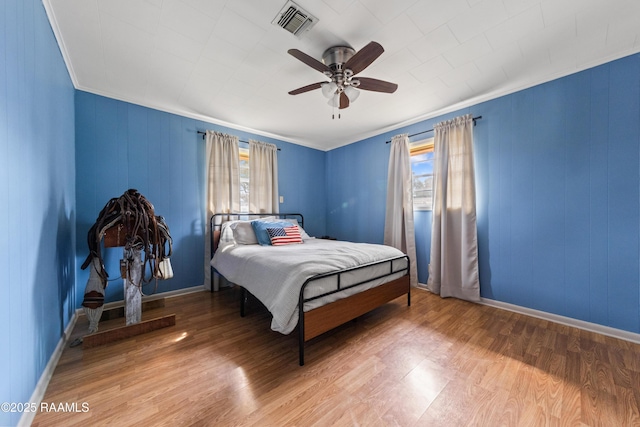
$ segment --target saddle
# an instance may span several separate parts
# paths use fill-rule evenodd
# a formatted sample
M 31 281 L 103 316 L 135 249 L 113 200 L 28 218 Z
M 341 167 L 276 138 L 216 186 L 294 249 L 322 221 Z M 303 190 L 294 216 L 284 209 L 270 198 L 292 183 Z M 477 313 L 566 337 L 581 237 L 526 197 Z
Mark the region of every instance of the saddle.
M 104 266 L 101 250 L 102 242 L 106 235 L 112 236 L 112 246 L 124 246 L 125 251 L 140 250 L 144 251 L 142 279 L 144 283 L 148 283 L 154 278 L 163 278 L 161 263 L 169 258 L 172 252 L 172 240 L 169 229 L 163 217 L 155 215 L 153 206 L 144 196 L 134 189 L 129 189 L 120 197 L 111 199 L 100 212 L 95 222 L 88 232 L 87 239 L 89 253 L 81 267 L 84 271 L 96 257 L 99 261 L 98 273 L 102 281 L 103 289 L 108 285 L 108 274 Z M 150 275 L 144 276 L 148 264 Z

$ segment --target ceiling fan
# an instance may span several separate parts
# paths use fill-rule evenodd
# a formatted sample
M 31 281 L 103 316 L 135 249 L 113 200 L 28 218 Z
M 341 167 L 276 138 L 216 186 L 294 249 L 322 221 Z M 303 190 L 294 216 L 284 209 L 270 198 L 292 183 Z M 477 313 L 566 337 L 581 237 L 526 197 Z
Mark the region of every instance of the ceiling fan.
M 321 89 L 324 96 L 329 99 L 329 105 L 343 109 L 349 107 L 350 103 L 354 102 L 360 94 L 357 89 L 387 93 L 393 93 L 397 88 L 398 84 L 372 78 L 355 76 L 366 68 L 385 51 L 379 43 L 373 41 L 357 52 L 349 46 L 332 46 L 323 53 L 322 62 L 296 49 L 289 49 L 288 53 L 309 66 L 323 73 L 330 81 L 317 82 L 288 92 L 291 96 L 317 89 Z

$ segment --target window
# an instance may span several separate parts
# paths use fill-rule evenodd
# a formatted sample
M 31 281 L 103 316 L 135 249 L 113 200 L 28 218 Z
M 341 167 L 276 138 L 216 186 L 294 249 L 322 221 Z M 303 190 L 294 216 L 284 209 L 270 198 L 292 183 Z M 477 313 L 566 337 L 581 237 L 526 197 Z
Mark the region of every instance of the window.
M 249 212 L 249 149 L 240 147 L 239 150 L 239 162 L 240 196 L 240 212 Z
M 425 140 L 415 142 L 411 144 L 410 151 L 410 158 L 412 173 L 413 201 L 414 210 L 432 210 L 433 200 L 433 169 L 434 147 L 434 139 L 430 138 Z

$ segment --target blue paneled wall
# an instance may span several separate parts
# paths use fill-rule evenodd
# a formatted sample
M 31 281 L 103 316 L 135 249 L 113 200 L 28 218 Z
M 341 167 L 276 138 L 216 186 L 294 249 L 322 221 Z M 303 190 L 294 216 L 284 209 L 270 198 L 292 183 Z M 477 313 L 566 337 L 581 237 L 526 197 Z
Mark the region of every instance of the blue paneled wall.
M 394 134 L 411 133 L 431 128 L 435 123 L 465 113 L 483 117 L 474 129 L 477 185 L 479 252 L 482 297 L 488 298 L 633 332 L 640 332 L 640 56 L 635 55 L 453 113 L 331 151 L 327 155 L 328 232 L 344 239 L 382 242 L 389 145 L 384 143 Z M 419 281 L 424 284 L 428 278 L 431 212 L 417 212 L 415 216 Z
M 77 230 L 77 265 L 81 265 L 87 254 L 87 232 L 108 200 L 120 196 L 129 188 L 136 188 L 154 205 L 156 213 L 165 217 L 174 241 L 174 253 L 172 257 L 173 279 L 159 282 L 157 293 L 202 285 L 204 278 L 204 228 L 207 220 L 203 217 L 204 191 L 205 142 L 197 132 L 210 129 L 237 135 L 243 140 L 254 139 L 274 143 L 282 150 L 278 153 L 280 194 L 285 198 L 280 211 L 296 211 L 305 215 L 305 228 L 313 235 L 325 234 L 326 188 L 324 179 L 325 159 L 324 152 L 231 129 L 83 92 L 77 91 L 76 96 Z M 107 270 L 114 281 L 106 289 L 106 301 L 123 300 L 122 281 L 119 277 L 119 260 L 122 256 L 122 249 L 114 248 L 106 250 L 105 261 Z M 76 297 L 81 304 L 89 270 L 81 271 L 78 266 Z M 144 289 L 151 293 L 155 286 L 153 282 Z
M 0 402 L 28 402 L 44 369 L 75 310 L 74 287 L 75 225 L 74 90 L 42 4 L 39 0 L 5 0 L 0 3 L 0 233 L 0 270 L 2 274 L 0 297 L 3 307 L 0 311 Z M 22 413 L 0 411 L 0 426 L 17 425 Z

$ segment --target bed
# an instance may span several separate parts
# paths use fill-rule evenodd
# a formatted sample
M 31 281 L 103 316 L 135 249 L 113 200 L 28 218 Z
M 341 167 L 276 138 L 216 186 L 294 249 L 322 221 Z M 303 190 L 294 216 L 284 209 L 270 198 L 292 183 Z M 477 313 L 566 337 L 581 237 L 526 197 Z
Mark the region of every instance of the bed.
M 295 213 L 230 214 L 213 214 L 210 223 L 212 239 L 211 244 L 212 291 L 215 273 L 242 289 L 240 312 L 244 317 L 247 292 L 252 293 L 272 314 L 271 329 L 287 335 L 298 327 L 300 366 L 304 365 L 304 347 L 306 342 L 375 308 L 406 294 L 410 306 L 409 258 L 400 251 L 389 246 L 363 243 L 356 243 L 309 237 L 304 230 L 304 217 Z M 294 237 L 285 236 L 284 229 Z

